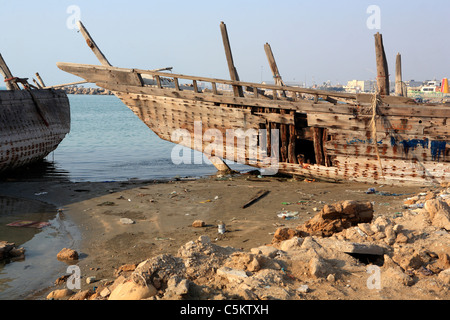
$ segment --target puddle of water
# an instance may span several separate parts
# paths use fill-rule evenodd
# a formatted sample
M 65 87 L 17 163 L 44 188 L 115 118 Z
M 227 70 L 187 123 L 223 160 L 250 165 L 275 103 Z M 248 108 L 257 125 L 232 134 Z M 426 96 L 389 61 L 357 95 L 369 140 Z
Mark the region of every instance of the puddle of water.
M 76 249 L 81 238 L 80 234 L 76 226 L 64 216 L 64 212 L 58 212 L 57 208 L 51 205 L 37 201 L 0 196 L 0 240 L 16 243 L 17 247 L 25 247 L 25 260 L 0 264 L 0 300 L 12 300 L 25 299 L 43 288 L 50 287 L 59 276 L 66 274 L 67 265 L 63 262 L 57 260 L 56 255 L 64 247 Z M 5 226 L 13 221 L 30 220 L 50 223 L 51 224 L 41 229 Z

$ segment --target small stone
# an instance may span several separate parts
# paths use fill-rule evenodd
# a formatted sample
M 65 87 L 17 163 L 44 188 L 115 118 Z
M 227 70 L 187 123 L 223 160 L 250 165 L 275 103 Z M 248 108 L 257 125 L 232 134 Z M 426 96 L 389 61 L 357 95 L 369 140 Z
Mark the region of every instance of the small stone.
M 254 254 L 260 254 L 266 256 L 270 258 L 273 258 L 277 256 L 279 250 L 276 248 L 272 246 L 259 246 L 261 247 L 253 248 L 249 251 Z
M 196 220 L 192 223 L 192 227 L 196 228 L 200 228 L 205 226 L 205 222 L 201 220 Z
M 89 284 L 90 284 L 97 281 L 95 276 L 91 276 L 86 278 L 86 283 Z
M 302 285 L 300 286 L 296 289 L 298 292 L 305 293 L 309 292 L 309 288 L 308 285 Z
M 54 299 L 55 300 L 64 299 L 72 295 L 73 293 L 74 292 L 68 289 L 58 289 L 60 290 L 55 290 L 51 292 L 47 295 L 47 299 L 50 300 Z
M 227 267 L 222 267 L 218 269 L 217 270 L 217 274 L 225 277 L 230 281 L 243 279 L 248 277 L 245 271 L 241 270 L 238 270 Z
M 57 259 L 60 260 L 78 260 L 79 257 L 77 251 L 67 248 L 63 248 L 57 255 Z
M 335 275 L 333 274 L 329 274 L 327 277 L 327 281 L 331 282 L 335 282 L 336 278 L 335 280 Z
M 322 278 L 327 277 L 327 276 L 330 272 L 330 268 L 325 260 L 319 257 L 315 257 L 310 260 L 309 269 L 311 275 L 317 278 Z
M 403 233 L 398 233 L 396 238 L 395 242 L 400 244 L 404 244 L 408 242 L 408 237 Z
M 299 237 L 294 237 L 290 239 L 283 241 L 280 246 L 280 249 L 284 251 L 287 251 L 291 249 L 294 249 L 301 246 L 303 239 Z
M 126 225 L 130 224 L 134 224 L 135 222 L 132 220 L 128 218 L 121 218 L 120 221 L 122 224 L 128 224 Z
M 111 294 L 111 290 L 110 292 L 109 288 L 105 288 L 100 292 L 100 296 L 104 298 L 105 298 Z
M 189 280 L 181 278 L 182 277 L 176 276 L 169 279 L 167 285 L 167 290 L 172 292 L 174 294 L 180 296 L 185 295 L 188 293 L 190 284 Z
M 450 269 L 447 269 L 439 273 L 438 278 L 441 281 L 445 284 L 448 285 L 450 285 Z

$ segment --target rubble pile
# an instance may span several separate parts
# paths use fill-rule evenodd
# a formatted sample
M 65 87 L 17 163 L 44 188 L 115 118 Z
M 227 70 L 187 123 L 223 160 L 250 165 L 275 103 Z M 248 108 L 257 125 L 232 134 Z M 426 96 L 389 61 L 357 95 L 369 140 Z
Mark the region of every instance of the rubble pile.
M 390 218 L 381 212 L 375 215 L 371 203 L 351 201 L 344 201 L 325 206 L 315 217 L 294 229 L 282 227 L 275 232 L 272 243 L 245 251 L 236 248 L 219 246 L 205 235 L 180 247 L 176 255 L 162 254 L 117 272 L 115 280 L 98 282 L 96 291 L 89 289 L 64 297 L 70 299 L 145 299 L 160 300 L 193 299 L 287 300 L 310 299 L 450 299 L 450 187 L 440 191 L 421 193 L 405 200 L 403 209 Z M 55 298 L 54 291 L 48 298 Z
M 0 264 L 3 260 L 3 262 L 8 261 L 17 261 L 22 260 L 24 259 L 25 249 L 21 247 L 22 248 L 17 248 L 16 244 L 5 241 L 0 241 Z

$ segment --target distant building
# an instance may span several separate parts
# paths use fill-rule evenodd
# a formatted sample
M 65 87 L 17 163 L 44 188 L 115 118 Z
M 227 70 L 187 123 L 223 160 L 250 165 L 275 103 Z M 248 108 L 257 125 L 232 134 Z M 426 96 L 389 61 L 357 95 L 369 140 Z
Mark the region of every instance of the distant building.
M 348 92 L 352 93 L 369 92 L 373 92 L 375 91 L 377 86 L 376 81 L 370 80 L 352 80 L 347 82 L 347 85 L 344 86 L 345 91 Z
M 410 81 L 405 81 L 406 86 L 412 88 L 417 88 L 422 86 L 423 85 L 423 81 L 408 80 Z

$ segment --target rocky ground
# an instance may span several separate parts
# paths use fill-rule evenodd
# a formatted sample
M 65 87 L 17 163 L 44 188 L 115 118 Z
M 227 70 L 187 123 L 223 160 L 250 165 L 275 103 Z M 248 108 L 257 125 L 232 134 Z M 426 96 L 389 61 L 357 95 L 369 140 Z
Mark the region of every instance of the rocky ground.
M 330 194 L 317 198 L 302 219 L 291 219 L 299 213 L 291 210 L 279 210 L 270 240 L 265 243 L 239 240 L 239 246 L 229 245 L 238 242 L 228 241 L 239 233 L 239 229 L 227 222 L 225 234 L 218 234 L 216 220 L 212 228 L 205 216 L 189 216 L 192 224 L 171 232 L 171 237 L 184 241 L 177 247 L 171 246 L 155 250 L 154 254 L 138 261 L 135 256 L 129 256 L 130 263 L 122 263 L 114 268 L 114 273 L 109 276 L 83 274 L 81 281 L 84 286 L 79 290 L 69 290 L 67 285 L 68 275 L 59 278 L 46 299 L 93 300 L 121 300 L 125 299 L 170 300 L 365 300 L 448 300 L 450 296 L 450 185 L 439 188 L 425 189 L 408 196 L 397 196 L 397 205 L 388 210 L 382 210 L 382 193 L 372 189 L 353 197 L 347 192 L 349 200 L 342 196 L 334 201 Z M 283 209 L 302 206 L 304 199 L 296 202 L 283 202 Z M 313 192 L 315 187 L 304 182 L 302 191 L 296 190 L 297 194 L 305 195 L 305 191 Z M 214 201 L 214 187 L 210 185 L 211 197 L 203 201 L 195 200 L 203 205 Z M 177 238 L 177 233 L 181 233 L 190 229 L 189 237 Z M 186 192 L 195 189 L 193 185 L 183 187 Z M 376 202 L 372 201 L 370 192 L 379 197 Z M 286 192 L 280 192 L 285 198 L 294 199 Z M 222 185 L 220 198 L 227 196 Z M 134 224 L 133 218 L 123 216 L 129 223 Z M 279 185 L 272 184 L 275 194 Z M 229 215 L 223 214 L 224 219 L 232 220 Z M 91 274 L 97 269 L 91 263 Z M 257 203 L 263 207 L 265 201 L 261 200 Z M 121 196 L 127 199 L 128 195 L 121 192 Z M 150 197 L 147 202 L 158 201 Z M 140 192 L 148 191 L 145 186 Z

